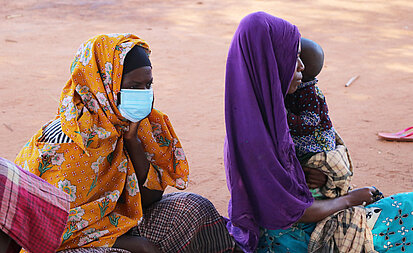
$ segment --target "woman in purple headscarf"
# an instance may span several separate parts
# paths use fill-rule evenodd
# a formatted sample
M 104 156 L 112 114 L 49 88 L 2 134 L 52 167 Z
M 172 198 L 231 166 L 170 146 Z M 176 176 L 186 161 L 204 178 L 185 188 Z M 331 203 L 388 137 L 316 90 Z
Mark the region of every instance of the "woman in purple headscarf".
M 247 15 L 241 22 L 232 40 L 228 55 L 226 71 L 225 106 L 226 138 L 224 151 L 227 182 L 231 195 L 228 209 L 230 220 L 227 225 L 228 230 L 245 252 L 252 252 L 256 249 L 263 230 L 272 230 L 287 229 L 298 222 L 317 222 L 338 211 L 349 207 L 373 202 L 372 196 L 373 188 L 364 188 L 351 192 L 347 195 L 339 198 L 319 201 L 313 199 L 306 183 L 305 176 L 295 153 L 294 145 L 290 136 L 283 99 L 287 93 L 294 93 L 300 83 L 304 66 L 300 58 L 300 34 L 297 27 L 286 21 L 263 12 Z

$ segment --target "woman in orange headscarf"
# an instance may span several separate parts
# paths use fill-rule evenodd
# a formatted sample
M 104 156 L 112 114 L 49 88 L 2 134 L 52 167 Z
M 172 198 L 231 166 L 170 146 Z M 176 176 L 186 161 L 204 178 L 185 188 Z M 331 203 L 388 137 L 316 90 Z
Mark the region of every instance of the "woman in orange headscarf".
M 55 119 L 44 126 L 27 143 L 16 158 L 16 163 L 66 192 L 70 195 L 71 207 L 60 250 L 84 247 L 117 247 L 135 251 L 139 245 L 150 244 L 164 252 L 175 252 L 193 249 L 208 249 L 203 252 L 218 252 L 231 249 L 234 243 L 226 231 L 224 221 L 209 201 L 195 194 L 180 193 L 162 196 L 164 190 L 168 185 L 181 189 L 186 188 L 189 173 L 188 164 L 179 141 L 166 115 L 153 108 L 152 69 L 148 56 L 150 52 L 147 42 L 131 34 L 111 34 L 94 37 L 81 45 L 71 66 L 71 77 L 62 91 L 58 113 Z M 208 232 L 220 235 L 220 240 L 213 242 L 206 240 Z M 126 246 L 132 241 L 132 246 Z

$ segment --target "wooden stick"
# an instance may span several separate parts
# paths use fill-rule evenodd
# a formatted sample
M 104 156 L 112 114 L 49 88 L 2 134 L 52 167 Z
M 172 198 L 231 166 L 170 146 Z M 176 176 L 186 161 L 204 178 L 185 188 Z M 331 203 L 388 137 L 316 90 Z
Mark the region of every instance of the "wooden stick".
M 15 15 L 11 14 L 13 15 L 8 15 L 7 14 L 6 19 L 11 19 L 21 17 L 23 16 L 20 14 L 13 14 Z
M 349 87 L 353 82 L 359 78 L 359 75 L 352 77 L 345 85 L 345 87 Z
M 3 124 L 4 128 L 5 127 L 12 132 L 13 132 L 13 129 L 8 125 L 4 123 Z

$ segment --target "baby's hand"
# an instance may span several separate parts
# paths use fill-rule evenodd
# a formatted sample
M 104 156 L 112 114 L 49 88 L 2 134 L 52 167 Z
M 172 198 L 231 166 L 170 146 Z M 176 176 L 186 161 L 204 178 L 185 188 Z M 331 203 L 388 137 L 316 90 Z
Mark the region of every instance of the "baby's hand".
M 307 184 L 310 189 L 314 189 L 319 188 L 325 185 L 327 181 L 327 176 L 321 171 L 317 169 L 305 167 L 303 167 L 303 170 L 305 174 Z

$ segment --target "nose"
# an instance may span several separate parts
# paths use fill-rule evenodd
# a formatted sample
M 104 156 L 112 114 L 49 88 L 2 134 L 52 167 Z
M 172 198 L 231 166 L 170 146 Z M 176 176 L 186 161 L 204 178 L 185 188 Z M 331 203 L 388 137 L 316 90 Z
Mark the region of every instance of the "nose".
M 305 68 L 304 64 L 301 59 L 302 58 L 298 57 L 297 62 L 297 70 L 298 72 L 302 72 Z

